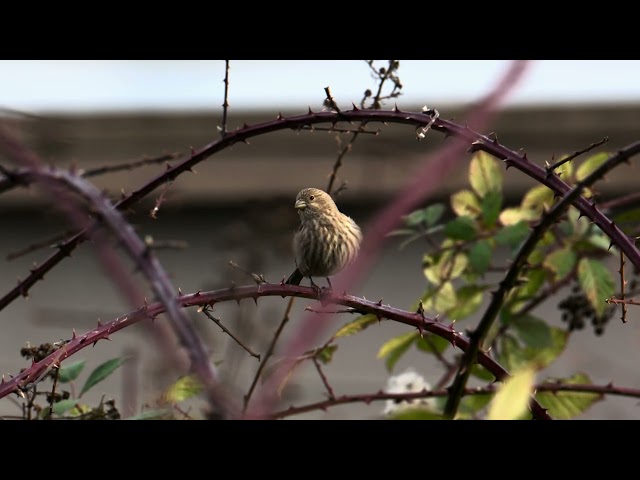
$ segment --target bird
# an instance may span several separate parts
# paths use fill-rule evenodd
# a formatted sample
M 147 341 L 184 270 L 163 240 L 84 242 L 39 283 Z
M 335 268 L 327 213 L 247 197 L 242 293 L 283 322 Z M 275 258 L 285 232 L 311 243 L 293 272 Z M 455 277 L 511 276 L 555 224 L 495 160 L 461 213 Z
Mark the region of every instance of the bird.
M 340 212 L 334 201 L 329 194 L 322 190 L 315 188 L 305 188 L 298 193 L 294 206 L 298 213 L 300 220 L 300 224 L 293 238 L 293 246 L 296 268 L 286 281 L 287 284 L 299 285 L 304 277 L 309 277 L 311 284 L 314 288 L 319 288 L 313 281 L 313 277 L 326 277 L 330 289 L 332 289 L 329 277 L 336 274 L 356 259 L 362 239 L 361 230 L 354 220 Z

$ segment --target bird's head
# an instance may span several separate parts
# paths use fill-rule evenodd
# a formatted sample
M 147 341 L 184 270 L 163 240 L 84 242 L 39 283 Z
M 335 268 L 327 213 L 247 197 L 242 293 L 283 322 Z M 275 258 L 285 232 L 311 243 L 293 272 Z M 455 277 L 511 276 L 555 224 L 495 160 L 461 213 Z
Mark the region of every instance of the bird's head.
M 331 196 L 322 190 L 315 188 L 306 188 L 299 192 L 296 198 L 295 207 L 301 218 L 312 216 L 319 214 L 330 213 L 338 210 Z

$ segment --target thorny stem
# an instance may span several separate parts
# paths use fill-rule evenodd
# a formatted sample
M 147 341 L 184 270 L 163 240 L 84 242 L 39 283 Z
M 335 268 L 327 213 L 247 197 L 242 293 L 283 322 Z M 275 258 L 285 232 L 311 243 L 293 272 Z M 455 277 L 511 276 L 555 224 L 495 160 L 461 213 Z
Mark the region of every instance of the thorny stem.
M 319 410 L 323 411 L 334 406 L 351 403 L 363 403 L 368 404 L 375 401 L 393 400 L 398 401 L 407 401 L 426 398 L 441 397 L 448 395 L 448 389 L 441 389 L 437 388 L 433 390 L 424 390 L 420 392 L 402 393 L 387 393 L 382 391 L 369 394 L 346 395 L 283 410 L 272 414 L 270 418 L 277 419 Z M 534 392 L 577 392 L 614 395 L 640 398 L 640 389 L 621 387 L 615 387 L 610 383 L 606 385 L 578 384 L 569 384 L 546 382 L 534 386 Z M 489 386 L 465 389 L 464 395 L 481 395 L 492 394 L 497 390 L 494 384 Z
M 52 389 L 49 410 L 49 418 L 51 419 L 53 416 L 53 406 L 55 402 L 55 393 L 59 376 L 59 368 L 55 368 L 55 372 Z
M 9 261 L 19 258 L 30 253 L 38 250 L 44 248 L 49 247 L 58 242 L 74 234 L 74 231 L 65 231 L 65 232 L 57 234 L 48 238 L 39 241 L 34 243 L 14 252 L 10 252 L 6 257 L 6 260 Z
M 331 398 L 335 398 L 335 394 L 326 377 L 316 357 L 314 356 L 312 360 L 317 371 L 328 393 L 330 399 Z
M 558 203 L 545 215 L 541 219 L 519 250 L 505 277 L 500 283 L 498 290 L 492 293 L 492 299 L 490 304 L 470 338 L 470 344 L 461 361 L 459 369 L 450 391 L 444 411 L 445 418 L 454 419 L 470 374 L 471 368 L 476 359 L 481 344 L 502 307 L 505 297 L 516 283 L 520 271 L 531 253 L 548 228 L 556 222 L 576 198 L 580 196 L 583 190 L 593 184 L 621 162 L 626 161 L 632 156 L 640 152 L 640 142 L 636 142 L 618 152 L 585 178 L 577 183 L 575 187 L 566 193 Z
M 229 60 L 225 60 L 225 74 L 224 83 L 225 87 L 224 92 L 224 101 L 222 105 L 223 109 L 223 115 L 221 131 L 221 135 L 224 137 L 227 132 L 227 111 L 229 106 L 228 101 L 229 76 Z
M 260 364 L 248 391 L 244 398 L 243 413 L 246 412 L 251 397 L 263 370 L 274 352 L 275 346 L 285 325 L 289 320 L 291 311 L 295 298 L 292 296 L 289 301 L 282 319 L 274 334 L 274 335 L 265 355 L 264 361 L 260 362 Z
M 624 264 L 625 266 L 624 253 L 619 249 L 620 261 L 620 267 L 619 271 L 620 277 L 621 291 L 620 300 L 625 300 L 625 289 L 626 283 L 624 276 Z M 621 319 L 623 323 L 627 323 L 627 310 L 628 308 L 626 303 L 621 303 L 622 312 Z
M 140 321 L 156 317 L 165 311 L 164 305 L 160 302 L 147 305 L 126 314 L 81 335 L 75 335 L 60 348 L 39 362 L 35 363 L 7 381 L 0 383 L 0 399 L 14 391 L 32 385 L 52 364 L 62 361 L 88 346 L 106 338 L 111 334 Z M 469 348 L 469 339 L 451 325 L 446 325 L 418 313 L 404 311 L 390 306 L 345 294 L 338 294 L 334 292 L 323 297 L 324 302 L 346 306 L 363 312 L 425 330 L 444 338 L 463 351 Z M 299 297 L 316 300 L 318 295 L 314 288 L 285 284 L 261 284 L 230 288 L 207 292 L 199 292 L 180 296 L 176 299 L 181 308 L 209 305 L 226 301 L 238 301 L 245 298 L 255 299 L 265 296 L 284 296 Z M 483 352 L 479 352 L 477 361 L 500 381 L 505 379 L 509 374 L 498 362 Z M 550 417 L 534 399 L 531 403 L 532 412 L 537 419 L 549 419 Z M 276 332 L 278 336 L 288 319 L 287 314 Z M 265 355 L 265 360 L 259 364 L 261 368 L 266 365 L 269 355 Z M 273 340 L 268 354 L 272 353 L 275 344 Z
M 546 168 L 547 173 L 551 173 L 554 170 L 562 165 L 571 161 L 577 157 L 597 147 L 602 145 L 607 142 L 608 142 L 609 138 L 605 136 L 601 141 L 594 143 L 583 149 L 575 152 L 567 157 L 551 165 L 548 165 Z
M 637 301 L 633 299 L 621 299 L 614 297 L 612 297 L 608 299 L 607 298 L 606 303 L 610 304 L 631 305 L 640 305 L 640 301 Z
M 604 202 L 600 205 L 601 209 L 605 211 L 625 206 L 636 202 L 640 200 L 640 192 L 634 192 L 629 194 Z
M 233 340 L 253 357 L 255 357 L 260 363 L 260 354 L 255 353 L 252 349 L 247 346 L 231 332 L 222 324 L 220 319 L 217 318 L 211 314 L 207 307 L 206 307 L 201 310 L 208 318 L 214 322 L 221 328 L 223 332 L 229 335 Z

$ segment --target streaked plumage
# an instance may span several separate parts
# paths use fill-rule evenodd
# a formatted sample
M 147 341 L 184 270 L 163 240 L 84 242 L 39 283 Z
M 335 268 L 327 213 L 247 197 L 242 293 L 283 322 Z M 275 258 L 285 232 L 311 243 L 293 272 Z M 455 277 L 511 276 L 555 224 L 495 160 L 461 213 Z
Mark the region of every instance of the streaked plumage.
M 303 277 L 309 277 L 313 285 L 313 277 L 329 277 L 339 272 L 356 258 L 362 238 L 360 228 L 352 219 L 339 211 L 332 198 L 324 191 L 314 188 L 306 188 L 299 192 L 296 198 L 295 207 L 298 211 L 301 222 L 299 228 L 295 234 L 293 244 L 297 268 L 286 282 L 290 284 L 300 284 Z

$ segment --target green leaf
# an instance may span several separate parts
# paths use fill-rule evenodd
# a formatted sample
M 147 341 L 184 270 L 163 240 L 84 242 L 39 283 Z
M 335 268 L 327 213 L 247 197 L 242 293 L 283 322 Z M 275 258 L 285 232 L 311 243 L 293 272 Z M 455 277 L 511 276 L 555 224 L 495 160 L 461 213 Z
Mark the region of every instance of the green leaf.
M 569 181 L 573 174 L 573 161 L 569 161 L 554 169 L 554 173 L 558 174 L 563 181 L 570 183 Z M 570 155 L 565 154 L 556 159 L 553 163 L 563 160 Z
M 549 269 L 554 273 L 554 281 L 559 281 L 565 278 L 569 274 L 571 273 L 575 266 L 578 257 L 571 247 L 566 247 L 554 251 L 546 256 L 545 260 L 543 261 L 543 265 Z
M 484 224 L 488 227 L 492 227 L 496 222 L 499 216 L 502 203 L 502 193 L 497 191 L 491 191 L 484 196 L 482 200 L 482 208 L 483 218 Z
M 443 419 L 442 415 L 432 411 L 425 408 L 412 408 L 410 409 L 404 409 L 398 413 L 394 414 L 389 417 L 390 420 L 441 420 Z
M 430 255 L 426 255 L 423 259 L 423 265 L 425 277 L 432 283 L 438 285 L 443 281 L 456 278 L 462 274 L 468 265 L 468 259 L 465 253 L 459 253 L 454 255 L 453 251 L 450 250 L 443 253 L 435 263 L 429 264 L 434 261 Z
M 77 362 L 71 363 L 67 365 L 62 366 L 59 370 L 58 377 L 58 381 L 62 383 L 67 383 L 76 379 L 81 372 L 84 367 L 86 362 L 85 359 Z
M 419 337 L 419 333 L 417 332 L 408 332 L 393 338 L 383 344 L 377 354 L 377 358 L 381 359 L 386 357 L 386 367 L 388 371 L 393 370 L 394 365 L 400 358 Z
M 576 172 L 576 180 L 581 181 L 589 175 L 605 162 L 610 157 L 609 153 L 605 152 L 601 152 L 596 154 L 595 154 L 584 160 Z
M 543 349 L 552 346 L 552 338 L 551 327 L 541 320 L 531 315 L 526 315 L 524 316 L 517 316 L 512 321 L 511 325 L 525 345 L 534 349 L 538 348 Z
M 338 338 L 352 335 L 357 333 L 363 330 L 369 326 L 377 322 L 378 320 L 376 316 L 372 314 L 364 315 L 359 317 L 354 320 L 347 323 L 334 334 L 334 338 Z
M 515 224 L 519 222 L 525 221 L 525 222 L 537 220 L 541 215 L 533 210 L 521 208 L 509 208 L 505 209 L 500 213 L 499 218 L 501 224 L 507 226 Z
M 411 229 L 397 229 L 388 233 L 387 236 L 402 236 L 411 235 L 416 233 L 416 231 Z
M 456 290 L 457 303 L 453 308 L 449 309 L 446 313 L 449 318 L 457 320 L 461 320 L 471 315 L 476 312 L 482 303 L 484 287 L 476 285 L 465 285 Z
M 482 276 L 486 272 L 490 264 L 492 250 L 487 240 L 480 240 L 469 250 L 469 263 L 473 270 Z
M 493 394 L 477 394 L 475 395 L 467 395 L 461 399 L 456 417 L 460 419 L 472 418 L 474 414 L 481 410 L 488 405 L 493 397 Z M 491 380 L 493 380 L 494 376 L 491 376 Z
M 339 345 L 328 345 L 322 349 L 317 352 L 315 356 L 317 360 L 321 361 L 325 365 L 331 362 L 333 355 L 337 349 Z
M 499 387 L 491 403 L 487 417 L 490 420 L 513 420 L 521 418 L 527 412 L 530 396 L 534 387 L 535 371 L 530 368 L 526 368 L 517 372 L 511 377 L 506 380 L 503 385 Z
M 424 332 L 422 337 L 418 337 L 416 345 L 418 349 L 426 352 L 433 353 L 435 352 L 442 353 L 450 346 L 450 342 L 443 338 L 436 335 Z
M 524 284 L 516 289 L 511 291 L 514 293 L 509 298 L 517 299 L 517 301 L 520 301 L 528 299 L 536 295 L 546 279 L 547 273 L 543 268 L 534 268 L 523 274 Z
M 90 389 L 98 383 L 105 379 L 127 360 L 121 357 L 109 360 L 105 362 L 99 366 L 90 374 L 83 387 L 79 395 L 79 398 Z
M 502 167 L 498 161 L 485 152 L 477 152 L 471 160 L 469 171 L 469 181 L 473 189 L 480 197 L 484 197 L 488 192 L 496 192 L 501 193 L 502 189 L 503 175 Z
M 437 203 L 431 205 L 423 210 L 424 214 L 424 221 L 428 227 L 435 225 L 439 221 L 443 214 L 445 210 L 445 206 L 441 203 Z
M 53 404 L 53 413 L 57 415 L 61 415 L 73 408 L 79 403 L 79 399 L 65 399 L 67 400 L 62 400 Z
M 196 396 L 202 392 L 202 385 L 193 375 L 186 375 L 179 379 L 164 392 L 163 399 L 169 403 L 178 403 Z
M 409 226 L 416 226 L 424 222 L 424 215 L 423 210 L 417 210 L 405 216 L 404 215 L 403 219 L 406 225 Z
M 475 224 L 472 218 L 465 216 L 460 216 L 446 223 L 444 230 L 446 236 L 455 240 L 470 240 L 474 238 L 476 234 Z
M 455 290 L 451 282 L 448 281 L 443 283 L 440 287 L 438 291 L 434 296 L 434 300 L 433 307 L 437 312 L 446 312 L 456 306 L 458 302 Z
M 554 198 L 554 192 L 549 188 L 543 185 L 538 186 L 533 188 L 526 193 L 521 203 L 522 208 L 526 210 L 533 210 L 538 216 L 542 211 L 544 205 L 549 210 L 553 204 Z
M 536 394 L 536 398 L 543 407 L 547 409 L 552 418 L 561 419 L 570 419 L 584 412 L 594 403 L 602 399 L 602 395 L 595 393 L 579 392 L 561 391 L 557 392 L 541 391 Z M 573 384 L 592 384 L 591 380 L 585 373 L 578 373 L 569 378 L 565 379 L 556 380 L 552 383 Z
M 155 409 L 151 410 L 147 410 L 137 415 L 128 418 L 125 420 L 152 420 L 171 419 L 173 416 L 171 411 L 167 409 Z
M 482 380 L 489 381 L 495 381 L 495 376 L 491 373 L 484 367 L 479 364 L 472 365 L 471 374 L 472 375 Z
M 514 248 L 526 239 L 530 232 L 530 228 L 525 221 L 519 221 L 515 223 L 507 226 L 500 230 L 494 237 L 497 244 L 504 245 Z
M 610 273 L 600 261 L 586 258 L 582 258 L 579 263 L 578 268 L 578 276 L 579 282 L 586 296 L 596 312 L 598 316 L 602 316 L 607 305 L 605 300 L 614 295 L 615 289 L 614 282 Z
M 634 223 L 640 221 L 640 208 L 635 208 L 637 209 L 632 209 L 621 212 L 614 216 L 613 219 L 615 223 L 619 225 L 625 223 Z
M 465 216 L 473 218 L 477 218 L 483 210 L 477 197 L 471 190 L 463 190 L 456 193 L 451 196 L 451 206 L 454 212 L 459 216 Z
M 552 363 L 562 352 L 566 346 L 568 333 L 560 328 L 553 327 L 549 327 L 550 335 L 549 344 L 544 348 L 527 346 L 521 346 L 515 338 L 509 335 L 504 335 L 500 341 L 501 346 L 499 358 L 500 363 L 509 371 L 515 371 L 526 366 L 534 366 L 540 370 Z

